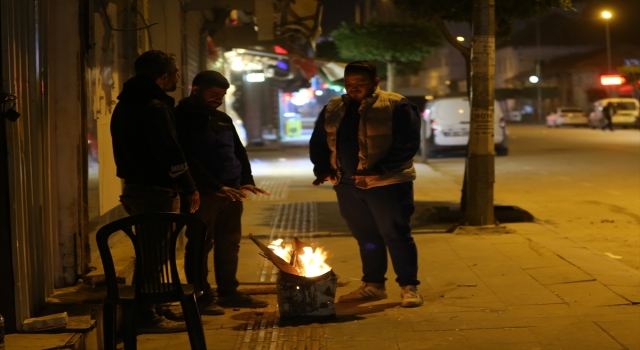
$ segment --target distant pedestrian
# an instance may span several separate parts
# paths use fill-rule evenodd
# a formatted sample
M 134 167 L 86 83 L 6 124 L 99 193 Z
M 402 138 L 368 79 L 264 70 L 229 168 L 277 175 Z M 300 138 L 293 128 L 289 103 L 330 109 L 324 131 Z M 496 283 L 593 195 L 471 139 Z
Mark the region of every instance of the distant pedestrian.
M 184 154 L 177 140 L 173 108 L 176 101 L 165 92 L 175 91 L 179 77 L 175 55 L 157 50 L 143 52 L 135 61 L 134 66 L 136 75 L 125 82 L 112 115 L 111 126 L 112 143 L 117 175 L 124 180 L 124 188 L 120 200 L 126 212 L 130 215 L 152 212 L 179 212 L 180 198 L 189 203 L 190 211 L 196 211 L 200 202 L 199 195 L 189 171 Z M 174 322 L 180 319 L 169 310 L 140 302 L 141 306 L 137 309 L 138 331 L 142 333 L 162 333 L 186 331 L 185 322 Z M 175 320 L 166 319 L 162 314 Z
M 420 114 L 418 108 L 401 95 L 381 90 L 378 86 L 380 80 L 374 63 L 367 61 L 358 61 L 347 64 L 344 74 L 346 94 L 330 100 L 318 117 L 310 142 L 310 155 L 316 178 L 312 185 L 319 186 L 327 180 L 333 182 L 341 214 L 358 243 L 363 272 L 362 285 L 354 291 L 339 298 L 340 302 L 355 302 L 386 298 L 385 277 L 388 265 L 387 251 L 391 257 L 392 265 L 397 276 L 396 282 L 401 286 L 402 307 L 415 307 L 423 304 L 423 299 L 417 289 L 420 282 L 417 278 L 418 268 L 417 248 L 411 233 L 410 218 L 414 211 L 413 182 L 416 176 L 413 159 L 420 145 Z
M 195 261 L 193 256 L 195 249 L 204 249 L 189 239 L 190 231 L 186 232 L 185 262 L 184 269 L 189 284 L 200 278 L 204 293 L 198 300 L 200 310 L 203 315 L 222 315 L 225 311 L 219 306 L 260 308 L 268 306 L 268 302 L 254 298 L 237 290 L 239 283 L 236 277 L 239 261 L 239 253 L 241 237 L 241 218 L 243 211 L 242 200 L 247 197 L 245 193 L 269 195 L 267 192 L 255 186 L 247 153 L 240 139 L 230 116 L 217 109 L 222 103 L 230 85 L 226 78 L 218 72 L 209 70 L 198 73 L 193 79 L 191 94 L 180 102 L 176 109 L 179 140 L 184 148 L 187 159 L 198 189 L 201 194 L 201 205 L 194 215 L 206 222 L 207 228 L 203 257 L 201 261 Z M 215 294 L 208 281 L 208 256 L 213 250 L 213 267 L 217 290 L 217 304 L 214 300 Z M 196 276 L 193 271 L 196 264 L 201 264 L 202 275 Z M 189 210 L 188 203 L 184 203 Z
M 608 102 L 602 111 L 603 118 L 605 119 L 606 123 L 602 127 L 603 132 L 607 127 L 612 131 L 614 130 L 613 127 L 612 117 L 616 114 L 615 106 L 612 102 Z

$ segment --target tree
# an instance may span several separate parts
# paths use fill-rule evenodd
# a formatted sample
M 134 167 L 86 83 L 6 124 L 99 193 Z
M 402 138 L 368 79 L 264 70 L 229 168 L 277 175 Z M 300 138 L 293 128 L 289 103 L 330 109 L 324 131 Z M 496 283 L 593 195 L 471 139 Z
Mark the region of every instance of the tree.
M 436 27 L 428 23 L 384 22 L 370 22 L 366 24 L 344 24 L 338 29 L 331 32 L 341 57 L 352 60 L 368 60 L 385 62 L 387 66 L 387 91 L 393 91 L 394 87 L 395 68 L 398 63 L 416 64 L 432 53 L 433 49 L 441 44 L 441 35 Z
M 494 216 L 493 204 L 494 160 L 493 137 L 488 137 L 479 131 L 493 124 L 493 83 L 495 48 L 495 36 L 501 38 L 510 35 L 513 21 L 531 18 L 556 8 L 571 9 L 571 0 L 419 0 L 393 0 L 397 7 L 417 19 L 428 19 L 439 28 L 444 38 L 464 56 L 467 70 L 467 84 L 472 105 L 471 130 L 461 198 L 461 210 L 467 213 L 467 223 L 475 226 L 491 224 Z M 472 48 L 466 46 L 456 40 L 446 27 L 445 21 L 469 23 L 473 30 Z M 472 70 L 472 58 L 475 64 Z M 475 187 L 468 191 L 469 186 Z M 476 73 L 472 77 L 472 71 Z
M 622 66 L 618 67 L 618 71 L 626 80 L 626 82 L 632 86 L 634 91 L 634 96 L 639 99 L 640 95 L 640 66 Z

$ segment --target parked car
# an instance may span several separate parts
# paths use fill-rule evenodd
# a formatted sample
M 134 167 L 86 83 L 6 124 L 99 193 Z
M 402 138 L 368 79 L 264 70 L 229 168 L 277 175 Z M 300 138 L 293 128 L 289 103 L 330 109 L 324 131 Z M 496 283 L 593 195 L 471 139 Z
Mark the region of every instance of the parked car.
M 427 156 L 432 158 L 447 150 L 465 150 L 469 141 L 470 125 L 470 102 L 468 98 L 464 97 L 435 99 L 428 102 L 423 115 L 427 125 L 426 130 Z M 508 151 L 507 134 L 505 126 L 505 120 L 501 110 L 497 102 L 494 103 L 494 136 L 495 150 L 497 155 L 507 155 Z
M 624 128 L 629 127 L 640 127 L 640 104 L 638 100 L 633 98 L 607 98 L 595 102 L 593 111 L 590 115 L 589 120 L 589 125 L 593 128 L 599 128 L 605 125 L 606 121 L 604 119 L 602 112 L 603 108 L 610 102 L 612 103 L 616 112 L 612 117 L 612 122 L 615 128 L 619 126 Z
M 588 126 L 589 122 L 588 118 L 582 109 L 578 107 L 558 107 L 555 111 L 550 114 L 546 116 L 546 123 L 548 127 L 559 127 L 567 125 L 570 126 Z

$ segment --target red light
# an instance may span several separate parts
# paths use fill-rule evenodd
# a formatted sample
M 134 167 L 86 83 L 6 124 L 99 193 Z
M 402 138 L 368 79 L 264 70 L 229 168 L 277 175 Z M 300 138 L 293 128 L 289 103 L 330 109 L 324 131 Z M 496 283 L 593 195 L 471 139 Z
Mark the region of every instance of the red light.
M 599 78 L 601 78 L 601 84 L 604 85 L 621 85 L 625 83 L 626 79 L 623 77 L 619 75 L 603 75 Z
M 274 52 L 278 54 L 288 54 L 288 51 L 285 49 L 279 46 L 275 46 L 274 48 Z

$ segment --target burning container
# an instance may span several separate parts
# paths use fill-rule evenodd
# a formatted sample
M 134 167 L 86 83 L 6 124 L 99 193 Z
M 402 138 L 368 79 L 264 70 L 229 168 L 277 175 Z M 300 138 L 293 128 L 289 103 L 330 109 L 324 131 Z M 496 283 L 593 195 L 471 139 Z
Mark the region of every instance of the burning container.
M 270 260 L 279 270 L 278 278 L 276 283 L 278 304 L 281 318 L 296 318 L 301 317 L 318 319 L 335 317 L 335 308 L 334 303 L 338 277 L 329 266 L 324 263 L 326 255 L 321 248 L 314 249 L 294 237 L 293 244 L 283 244 L 281 239 L 274 241 L 267 247 L 250 235 L 251 240 L 263 251 L 263 256 Z

